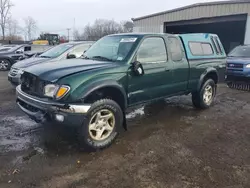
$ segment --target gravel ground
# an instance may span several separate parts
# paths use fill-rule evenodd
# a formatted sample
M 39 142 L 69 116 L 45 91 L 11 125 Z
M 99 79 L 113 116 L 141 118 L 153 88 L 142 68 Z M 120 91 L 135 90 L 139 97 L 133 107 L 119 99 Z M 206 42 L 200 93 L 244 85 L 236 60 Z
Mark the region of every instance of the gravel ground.
M 165 188 L 250 188 L 250 130 L 249 126 L 250 118 L 250 93 L 229 89 L 224 85 L 220 83 L 215 104 L 208 110 L 200 111 L 193 108 L 191 103 L 190 96 L 177 97 L 144 106 L 139 106 L 127 114 L 128 124 L 128 131 L 122 133 L 113 145 L 105 150 L 93 153 L 80 152 L 75 139 L 75 131 L 68 128 L 64 128 L 53 125 L 42 126 L 33 122 L 15 106 L 15 91 L 7 81 L 7 73 L 0 72 L 0 187 L 7 188 L 29 188 L 33 187 L 66 188 L 103 188 L 108 187 Z

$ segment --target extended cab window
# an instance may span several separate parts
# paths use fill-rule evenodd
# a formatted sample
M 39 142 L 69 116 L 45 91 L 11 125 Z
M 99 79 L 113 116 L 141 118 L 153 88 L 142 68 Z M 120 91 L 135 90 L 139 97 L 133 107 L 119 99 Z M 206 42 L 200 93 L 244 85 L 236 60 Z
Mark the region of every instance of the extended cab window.
M 163 38 L 157 37 L 154 37 L 150 38 L 146 38 L 142 43 L 137 53 L 137 61 L 141 62 L 142 63 L 151 63 L 166 62 L 167 60 L 167 56 L 165 44 Z
M 191 51 L 192 54 L 194 55 L 201 56 L 208 55 L 212 55 L 213 53 L 213 51 L 211 45 L 209 43 L 193 42 L 189 42 L 189 47 Z
M 182 50 L 180 40 L 176 39 L 178 38 L 173 37 L 169 37 L 168 39 L 170 44 L 170 51 L 171 57 L 173 61 L 181 61 L 183 59 L 183 55 L 184 55 Z

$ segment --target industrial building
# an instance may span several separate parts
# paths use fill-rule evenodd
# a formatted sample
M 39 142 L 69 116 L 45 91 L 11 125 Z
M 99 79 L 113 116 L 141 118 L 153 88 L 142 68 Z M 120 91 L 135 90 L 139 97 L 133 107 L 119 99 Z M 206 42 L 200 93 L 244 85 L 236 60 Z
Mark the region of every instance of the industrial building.
M 176 34 L 181 33 L 213 33 L 218 34 L 225 48 L 226 52 L 229 52 L 231 49 L 240 44 L 250 44 L 250 0 L 233 0 L 229 1 L 220 1 L 216 2 L 200 3 L 175 9 L 157 13 L 136 18 L 132 18 L 134 25 L 134 32 L 172 33 Z

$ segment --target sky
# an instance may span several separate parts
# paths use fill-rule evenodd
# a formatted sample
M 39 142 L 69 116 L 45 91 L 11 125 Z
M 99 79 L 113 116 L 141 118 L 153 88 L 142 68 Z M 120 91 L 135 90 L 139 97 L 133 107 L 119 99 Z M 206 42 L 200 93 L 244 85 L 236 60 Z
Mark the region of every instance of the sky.
M 138 17 L 150 14 L 168 10 L 192 4 L 202 2 L 214 1 L 216 0 L 11 0 L 14 5 L 11 11 L 11 16 L 17 20 L 21 26 L 23 23 L 23 19 L 29 16 L 33 17 L 33 19 L 37 21 L 38 29 L 37 35 L 41 32 L 47 32 L 63 34 L 67 35 L 67 28 L 72 28 L 75 26 L 76 29 L 81 30 L 89 23 L 93 23 L 97 19 L 101 18 L 106 19 L 113 19 L 117 21 L 128 20 Z

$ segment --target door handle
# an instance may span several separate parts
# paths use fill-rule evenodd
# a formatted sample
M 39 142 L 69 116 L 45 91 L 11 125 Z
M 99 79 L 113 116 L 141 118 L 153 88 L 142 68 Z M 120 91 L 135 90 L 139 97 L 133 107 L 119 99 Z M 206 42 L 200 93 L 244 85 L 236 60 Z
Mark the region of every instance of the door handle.
M 168 72 L 170 72 L 170 69 L 166 69 L 165 71 Z

